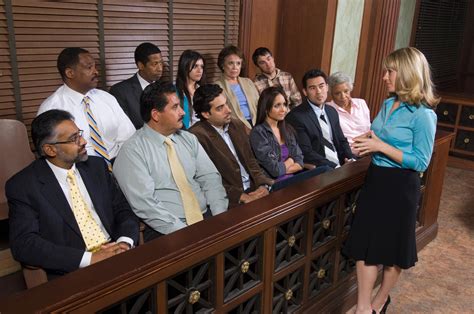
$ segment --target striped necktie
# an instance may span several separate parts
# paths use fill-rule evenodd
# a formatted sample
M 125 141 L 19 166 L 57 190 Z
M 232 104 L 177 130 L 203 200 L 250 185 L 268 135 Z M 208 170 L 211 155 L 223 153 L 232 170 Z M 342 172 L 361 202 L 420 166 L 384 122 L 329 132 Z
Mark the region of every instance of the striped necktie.
M 339 166 L 339 161 L 338 156 L 331 138 L 329 125 L 328 124 L 323 112 L 319 117 L 320 121 L 320 125 L 322 132 L 322 134 L 325 140 L 323 143 L 325 151 L 325 155 L 326 159 L 327 159 Z
M 107 164 L 109 170 L 112 171 L 112 166 L 108 152 L 106 147 L 104 143 L 99 129 L 96 121 L 90 107 L 90 98 L 87 96 L 85 96 L 82 102 L 84 103 L 85 107 L 85 111 L 90 131 L 90 140 L 95 152 L 105 160 Z
M 171 139 L 167 137 L 165 140 L 167 151 L 168 159 L 172 175 L 178 188 L 179 189 L 183 204 L 183 207 L 187 224 L 190 225 L 203 220 L 203 217 L 199 203 L 193 190 L 186 177 L 185 172 L 181 163 L 178 157 L 175 149 Z

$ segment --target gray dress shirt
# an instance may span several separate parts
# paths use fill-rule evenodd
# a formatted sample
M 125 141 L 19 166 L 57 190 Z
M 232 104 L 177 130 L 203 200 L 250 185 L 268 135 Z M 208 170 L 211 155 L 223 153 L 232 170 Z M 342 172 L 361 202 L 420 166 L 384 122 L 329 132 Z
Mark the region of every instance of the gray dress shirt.
M 114 164 L 113 171 L 120 186 L 136 215 L 142 219 L 148 225 L 160 233 L 166 234 L 180 229 L 186 226 L 184 211 L 180 192 L 174 181 L 169 165 L 166 147 L 164 142 L 165 137 L 145 124 L 143 128 L 139 129 L 122 147 Z M 206 212 L 208 205 L 213 215 L 225 212 L 228 206 L 228 199 L 219 173 L 194 135 L 186 131 L 179 130 L 170 137 L 174 144 L 178 156 L 185 171 L 188 180 L 198 200 L 203 213 Z

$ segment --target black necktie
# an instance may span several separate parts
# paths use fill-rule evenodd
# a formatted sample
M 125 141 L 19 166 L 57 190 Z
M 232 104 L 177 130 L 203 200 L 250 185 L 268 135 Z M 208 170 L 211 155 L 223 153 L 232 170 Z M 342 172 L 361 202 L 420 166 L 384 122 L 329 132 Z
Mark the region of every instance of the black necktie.
M 326 123 L 327 125 L 327 122 L 323 113 L 322 115 L 321 113 L 320 118 L 320 119 Z

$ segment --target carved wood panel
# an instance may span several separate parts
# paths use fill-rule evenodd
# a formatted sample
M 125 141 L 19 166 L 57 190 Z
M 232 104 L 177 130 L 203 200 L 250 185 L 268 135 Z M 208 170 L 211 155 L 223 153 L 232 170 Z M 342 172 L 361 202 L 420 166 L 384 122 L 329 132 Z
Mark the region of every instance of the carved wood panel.
M 306 223 L 306 214 L 292 219 L 292 220 L 280 225 L 276 229 L 275 259 L 275 270 L 279 270 L 303 256 L 305 255 L 306 233 L 305 229 Z

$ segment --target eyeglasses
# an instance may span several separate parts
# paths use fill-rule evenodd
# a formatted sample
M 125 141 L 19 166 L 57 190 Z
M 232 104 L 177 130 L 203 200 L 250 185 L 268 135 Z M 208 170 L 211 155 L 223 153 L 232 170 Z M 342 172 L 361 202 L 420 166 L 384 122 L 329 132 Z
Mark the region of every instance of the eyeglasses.
M 74 143 L 78 145 L 80 145 L 80 142 L 83 135 L 83 130 L 79 130 L 78 132 L 71 136 L 69 140 L 63 141 L 59 141 L 52 143 L 46 143 L 52 145 L 61 144 L 65 144 Z

